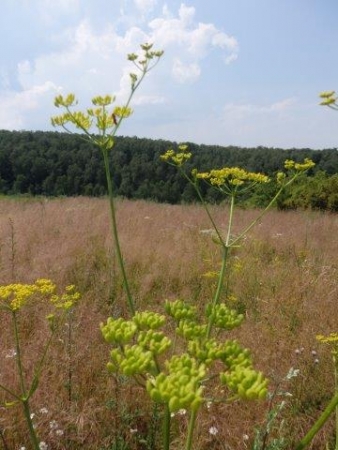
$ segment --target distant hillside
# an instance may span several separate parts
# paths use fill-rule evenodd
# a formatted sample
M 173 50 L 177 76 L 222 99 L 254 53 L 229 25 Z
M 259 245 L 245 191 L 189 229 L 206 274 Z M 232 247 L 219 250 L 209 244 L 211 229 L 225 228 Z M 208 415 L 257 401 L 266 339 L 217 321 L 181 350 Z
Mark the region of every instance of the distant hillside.
M 100 151 L 85 141 L 79 134 L 72 135 L 56 132 L 0 131 L 0 192 L 4 194 L 23 194 L 57 196 L 75 196 L 79 195 L 100 196 L 106 193 L 105 176 Z M 151 199 L 155 201 L 173 203 L 197 201 L 196 196 L 190 185 L 171 167 L 162 162 L 158 156 L 177 144 L 162 140 L 140 139 L 136 137 L 117 137 L 115 145 L 110 154 L 114 186 L 116 195 L 132 198 Z M 318 184 L 325 187 L 321 202 L 307 199 L 308 204 L 297 204 L 295 198 L 290 204 L 284 199 L 279 207 L 311 207 L 336 210 L 331 199 L 329 207 L 324 195 L 338 195 L 338 180 L 338 149 L 317 150 L 305 149 L 284 149 L 260 147 L 254 148 L 223 147 L 188 143 L 193 155 L 189 168 L 196 167 L 201 170 L 225 166 L 240 166 L 247 169 L 272 175 L 282 168 L 285 159 L 290 158 L 300 161 L 307 157 L 315 161 L 316 167 L 308 176 L 306 186 L 316 183 L 311 189 L 318 190 Z M 261 206 L 265 197 L 273 191 L 274 187 L 270 183 L 269 192 L 258 192 L 253 206 Z M 205 193 L 209 201 L 217 201 L 221 200 L 215 191 L 205 188 Z M 288 202 L 292 196 L 289 192 Z

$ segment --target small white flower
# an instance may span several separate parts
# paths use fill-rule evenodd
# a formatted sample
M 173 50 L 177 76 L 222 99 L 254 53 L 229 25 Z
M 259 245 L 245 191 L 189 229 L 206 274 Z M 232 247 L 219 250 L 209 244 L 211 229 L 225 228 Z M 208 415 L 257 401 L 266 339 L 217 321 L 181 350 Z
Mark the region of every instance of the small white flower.
M 48 445 L 43 441 L 41 441 L 39 445 L 39 449 L 42 450 L 48 450 Z
M 244 441 L 248 441 L 249 440 L 249 436 L 247 434 L 243 434 L 243 438 L 242 436 L 243 440 Z
M 300 349 L 296 349 L 295 351 L 295 355 L 296 353 L 297 355 L 301 353 Z
M 35 415 L 35 413 L 31 413 L 30 415 L 30 419 L 34 419 Z
M 19 450 L 26 450 L 26 447 L 22 446 L 22 448 L 21 446 Z
M 61 429 L 57 429 L 55 432 L 56 435 L 59 436 L 63 436 L 64 435 L 64 431 Z
M 209 434 L 214 436 L 218 434 L 218 430 L 215 426 L 211 426 L 209 429 Z
M 40 409 L 40 413 L 43 414 L 48 414 L 48 409 L 45 407 L 44 407 Z
M 212 406 L 212 402 L 210 401 L 209 400 L 206 404 L 208 410 L 210 410 Z
M 178 411 L 178 415 L 182 415 L 180 416 L 186 415 L 187 411 L 185 409 L 181 409 Z
M 51 420 L 53 421 L 50 421 L 49 426 L 51 430 L 54 430 L 58 428 L 58 424 L 55 420 Z
M 313 356 L 316 356 L 317 354 L 316 350 L 312 350 L 311 353 Z
M 4 356 L 7 358 L 12 358 L 16 356 L 17 354 L 16 350 L 14 349 L 10 349 L 6 355 Z
M 319 364 L 319 360 L 317 357 L 314 361 L 315 364 Z
M 134 434 L 138 432 L 138 429 L 136 428 L 131 428 L 130 431 L 131 434 Z

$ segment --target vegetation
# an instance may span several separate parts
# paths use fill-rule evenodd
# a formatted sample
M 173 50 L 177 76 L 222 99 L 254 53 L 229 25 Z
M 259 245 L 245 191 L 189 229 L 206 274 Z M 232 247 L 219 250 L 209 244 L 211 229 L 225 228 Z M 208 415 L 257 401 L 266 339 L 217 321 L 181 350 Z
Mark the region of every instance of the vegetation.
M 81 134 L 70 134 L 56 132 L 0 131 L 0 192 L 9 195 L 24 194 L 54 196 L 98 196 L 105 195 L 107 191 L 104 168 L 101 162 L 100 150 L 84 140 Z M 286 194 L 280 198 L 278 206 L 282 208 L 304 208 L 337 211 L 338 205 L 338 149 L 319 150 L 299 149 L 284 150 L 260 147 L 256 148 L 242 148 L 199 145 L 188 143 L 189 149 L 194 153 L 194 167 L 201 171 L 224 166 L 233 167 L 239 166 L 249 171 L 263 173 L 273 178 L 275 174 L 283 165 L 286 158 L 300 161 L 310 157 L 317 165 Z M 169 148 L 176 147 L 174 142 L 116 136 L 114 150 L 109 153 L 109 162 L 115 194 L 130 199 L 149 199 L 155 201 L 176 204 L 183 202 L 188 203 L 198 201 L 198 197 L 187 181 L 181 177 L 174 168 L 164 165 L 159 156 Z M 248 206 L 261 207 L 277 191 L 278 187 L 273 181 L 267 185 L 258 187 L 256 193 L 249 198 L 243 197 L 242 202 Z M 209 202 L 218 202 L 224 199 L 212 188 L 205 186 L 202 193 Z M 193 165 L 188 162 L 188 167 L 192 169 Z
M 114 251 L 109 234 L 109 213 L 106 200 L 85 198 L 33 199 L 0 198 L 1 285 L 17 282 L 32 284 L 38 278 L 52 279 L 57 286 L 76 285 L 81 297 L 64 323 L 56 330 L 38 388 L 30 400 L 37 433 L 53 449 L 140 449 L 161 448 L 152 430 L 160 431 L 158 419 L 150 413 L 148 395 L 121 375 L 115 379 L 105 370 L 109 351 L 98 326 L 110 315 L 128 317 L 120 273 L 112 258 Z M 334 388 L 334 376 L 330 348 L 316 340 L 317 335 L 327 336 L 336 330 L 338 315 L 336 306 L 338 253 L 333 238 L 338 233 L 335 215 L 314 212 L 271 211 L 259 225 L 246 234 L 244 246 L 233 250 L 228 268 L 230 277 L 228 297 L 231 307 L 245 316 L 245 321 L 228 336 L 251 349 L 255 367 L 270 379 L 269 392 L 279 394 L 262 402 L 236 402 L 231 405 L 220 403 L 206 404 L 200 409 L 194 448 L 198 450 L 251 448 L 258 428 L 264 438 L 265 416 L 284 400 L 284 404 L 266 439 L 267 443 L 279 438 L 285 441 L 285 449 L 291 450 L 316 420 L 329 402 Z M 163 313 L 165 300 L 186 299 L 200 310 L 211 298 L 219 268 L 219 246 L 213 243 L 207 218 L 200 205 L 168 205 L 141 201 L 117 200 L 117 208 L 120 237 L 132 290 L 139 309 Z M 37 300 L 20 312 L 20 332 L 24 345 L 22 355 L 25 372 L 29 378 L 50 333 L 45 317 L 50 310 Z M 8 449 L 29 448 L 27 430 L 18 406 L 4 407 L 9 398 L 1 394 L 1 416 L 0 429 Z M 1 382 L 17 387 L 10 316 L 1 314 Z M 334 448 L 335 425 L 333 415 L 312 442 L 311 449 Z M 173 448 L 182 448 L 187 425 L 187 414 L 172 417 Z M 255 218 L 254 210 L 237 210 L 233 231 L 235 235 Z M 222 229 L 229 214 L 228 205 L 210 207 L 216 223 Z M 299 370 L 298 377 L 285 379 L 291 367 Z

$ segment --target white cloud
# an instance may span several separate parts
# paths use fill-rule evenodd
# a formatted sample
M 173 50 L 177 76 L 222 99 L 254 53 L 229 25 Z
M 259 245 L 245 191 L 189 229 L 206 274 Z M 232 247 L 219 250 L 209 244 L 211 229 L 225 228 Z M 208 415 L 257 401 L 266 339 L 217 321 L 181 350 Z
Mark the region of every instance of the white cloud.
M 162 104 L 166 103 L 166 99 L 162 96 L 142 95 L 140 95 L 133 101 L 133 105 L 151 105 Z
M 116 94 L 118 104 L 127 98 L 130 92 L 130 72 L 135 71 L 132 65 L 126 58 L 126 54 L 138 51 L 140 43 L 154 42 L 157 49 L 162 49 L 166 52 L 154 77 L 151 73 L 142 87 L 142 96 L 137 95 L 134 100 L 135 105 L 150 104 L 154 105 L 175 103 L 175 83 L 194 83 L 203 73 L 203 60 L 216 48 L 224 60 L 233 60 L 237 57 L 238 49 L 237 40 L 218 29 L 212 23 L 198 23 L 195 18 L 196 8 L 182 4 L 173 14 L 165 4 L 158 16 L 149 21 L 139 20 L 134 8 L 125 12 L 126 16 L 115 18 L 115 22 L 109 22 L 108 15 L 105 21 L 100 23 L 100 28 L 95 28 L 95 21 L 82 14 L 79 18 L 68 23 L 68 28 L 53 29 L 49 38 L 53 44 L 53 52 L 37 54 L 21 61 L 17 65 L 15 84 L 18 88 L 18 92 L 11 90 L 5 70 L 0 73 L 0 86 L 3 90 L 1 97 L 6 102 L 7 114 L 1 116 L 1 122 L 29 128 L 32 122 L 37 123 L 38 117 L 43 118 L 44 123 L 48 123 L 48 116 L 56 114 L 52 102 L 52 88 L 65 93 L 74 92 L 79 99 L 82 107 L 86 107 L 92 96 L 105 93 Z M 44 19 L 68 13 L 74 15 L 73 20 L 83 9 L 79 0 L 64 0 L 57 2 L 50 0 L 36 0 L 33 4 L 36 11 L 39 6 L 42 15 L 42 4 L 46 6 Z M 158 4 L 158 0 L 133 0 L 139 11 L 153 12 Z M 48 86 L 49 104 L 46 100 L 47 91 L 39 94 L 39 88 Z M 34 109 L 34 115 L 26 113 Z M 28 1 L 24 4 L 28 7 Z
M 28 112 L 30 113 L 40 107 L 42 103 L 46 104 L 46 101 L 49 101 L 50 97 L 55 94 L 58 90 L 57 86 L 48 80 L 41 85 L 37 85 L 21 92 L 14 92 L 10 91 L 4 92 L 0 92 L 0 102 L 2 106 L 0 110 L 0 129 L 19 129 L 25 126 L 26 119 L 25 117 Z
M 164 15 L 153 20 L 148 24 L 152 32 L 152 37 L 158 46 L 166 49 L 171 46 L 175 46 L 176 50 L 185 53 L 191 58 L 198 60 L 204 58 L 212 48 L 218 48 L 224 51 L 229 62 L 236 59 L 239 48 L 237 40 L 233 37 L 217 29 L 213 24 L 207 23 L 199 23 L 196 25 L 194 21 L 195 12 L 195 8 L 181 4 L 177 18 L 171 16 L 166 8 Z
M 137 9 L 144 13 L 151 11 L 156 5 L 157 4 L 157 0 L 134 0 L 134 3 Z
M 38 0 L 37 5 L 39 15 L 43 21 L 47 24 L 56 21 L 61 16 L 67 16 L 72 15 L 78 12 L 80 7 L 80 0 Z M 26 2 L 30 7 L 31 0 L 27 1 Z
M 225 105 L 223 109 L 227 119 L 229 118 L 236 119 L 240 119 L 244 118 L 248 116 L 259 114 L 260 115 L 265 114 L 278 113 L 282 113 L 287 111 L 291 109 L 296 103 L 296 98 L 286 98 L 286 99 L 273 103 L 269 105 L 245 104 L 238 104 L 230 103 Z
M 178 82 L 183 83 L 189 81 L 191 82 L 194 81 L 200 76 L 201 70 L 198 64 L 196 63 L 185 64 L 180 61 L 179 59 L 175 59 L 174 62 L 173 66 L 172 71 L 174 77 Z

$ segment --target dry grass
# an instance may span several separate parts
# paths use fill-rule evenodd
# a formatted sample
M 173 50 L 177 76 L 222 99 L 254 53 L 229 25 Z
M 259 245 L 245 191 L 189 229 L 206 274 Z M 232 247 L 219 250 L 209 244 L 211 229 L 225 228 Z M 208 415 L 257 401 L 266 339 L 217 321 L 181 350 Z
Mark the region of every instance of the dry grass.
M 38 278 L 51 278 L 60 288 L 75 283 L 82 294 L 82 299 L 60 334 L 49 355 L 48 364 L 33 400 L 36 422 L 42 438 L 47 441 L 52 449 L 122 449 L 108 445 L 120 434 L 131 449 L 147 448 L 140 440 L 140 434 L 145 433 L 149 422 L 145 397 L 134 385 L 124 382 L 117 384 L 107 375 L 105 367 L 109 349 L 102 339 L 98 325 L 110 314 L 126 314 L 120 276 L 114 264 L 106 199 L 75 198 L 50 200 L 0 199 L 0 284 L 15 282 L 29 283 Z M 316 343 L 315 334 L 337 331 L 338 216 L 318 213 L 273 211 L 246 237 L 245 245 L 232 256 L 232 271 L 230 277 L 230 290 L 237 299 L 234 304 L 246 314 L 246 322 L 234 333 L 244 345 L 252 349 L 257 366 L 271 378 L 271 388 L 280 381 L 292 366 L 301 369 L 300 376 L 285 388 L 295 394 L 286 412 L 288 438 L 300 437 L 318 415 L 329 399 L 333 389 L 333 376 L 329 349 Z M 118 214 L 121 242 L 133 291 L 139 308 L 161 309 L 165 299 L 186 298 L 203 306 L 210 298 L 214 281 L 203 276 L 206 272 L 218 270 L 219 259 L 218 248 L 204 231 L 211 227 L 200 206 L 171 206 L 138 201 L 118 201 Z M 203 410 L 196 434 L 195 450 L 218 449 L 240 450 L 250 445 L 242 436 L 247 434 L 252 440 L 254 427 L 263 423 L 267 404 L 219 405 Z M 31 372 L 47 333 L 43 308 L 37 305 L 31 308 L 22 319 L 21 325 L 27 345 L 25 349 L 27 372 Z M 18 407 L 1 408 L 0 428 L 10 449 L 16 449 L 25 444 L 28 448 L 26 430 Z M 8 317 L 1 315 L 0 367 L 1 383 L 16 383 L 14 358 L 6 358 L 12 346 Z M 332 420 L 316 438 L 311 448 L 321 450 L 333 435 Z M 239 232 L 257 212 L 240 210 L 236 216 L 235 227 Z M 212 210 L 218 224 L 226 225 L 227 209 L 215 206 Z M 59 438 L 48 426 L 55 419 L 65 434 Z M 184 431 L 186 424 L 184 416 L 174 423 L 174 428 Z M 219 429 L 217 436 L 211 437 L 207 431 L 213 425 Z M 182 443 L 179 432 L 173 448 L 180 449 Z M 70 325 L 72 333 L 72 345 L 67 347 Z M 137 426 L 139 433 L 132 436 L 128 430 Z M 48 414 L 38 413 L 44 407 L 48 409 Z

